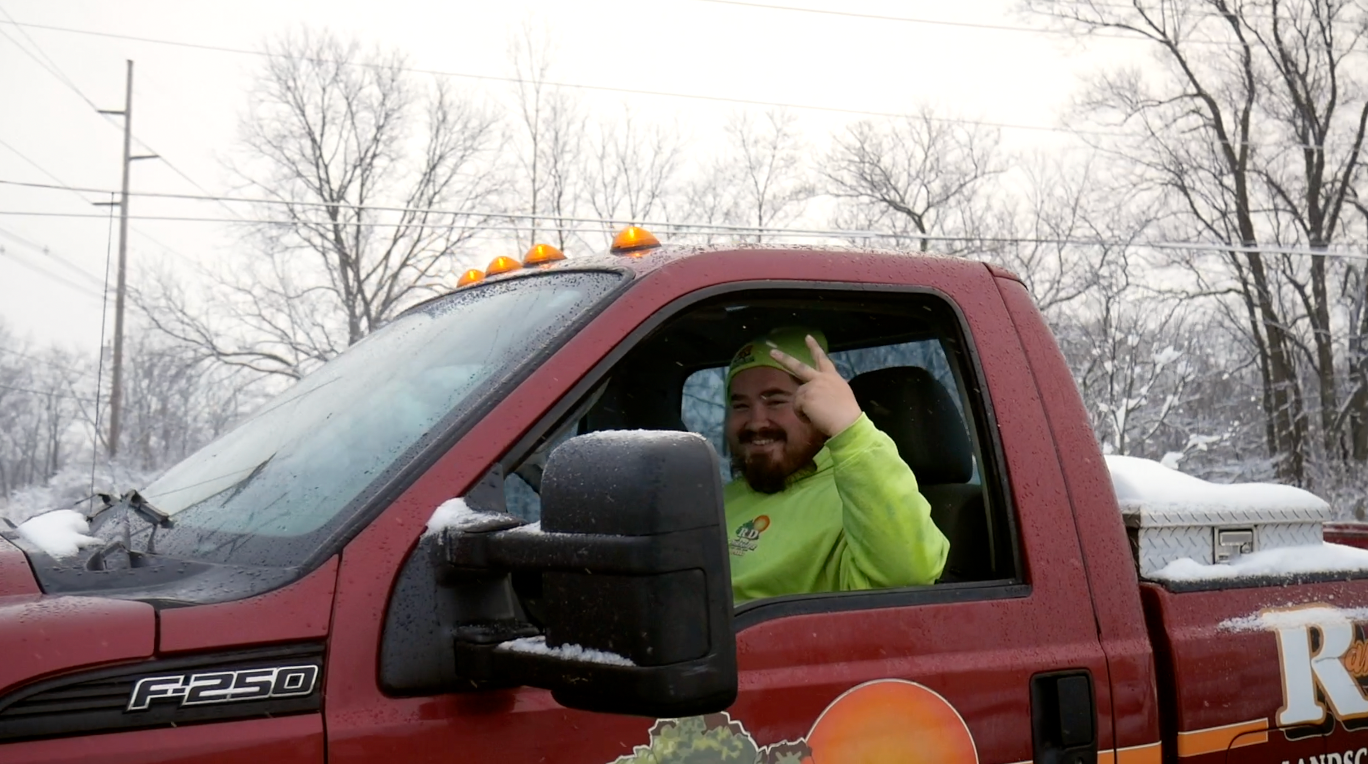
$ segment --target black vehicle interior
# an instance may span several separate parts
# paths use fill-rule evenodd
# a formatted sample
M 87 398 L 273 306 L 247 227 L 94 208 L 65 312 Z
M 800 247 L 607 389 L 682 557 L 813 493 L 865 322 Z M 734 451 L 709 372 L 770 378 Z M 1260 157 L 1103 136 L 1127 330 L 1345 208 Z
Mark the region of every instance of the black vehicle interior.
M 685 408 L 700 404 L 685 388 L 709 369 L 719 375 L 738 346 L 779 326 L 817 326 L 826 334 L 832 355 L 873 424 L 892 438 L 932 507 L 932 519 L 952 543 L 942 582 L 979 582 L 1018 578 L 1014 545 L 997 450 L 990 436 L 988 405 L 979 394 L 978 374 L 955 312 L 943 298 L 928 294 L 860 292 L 766 291 L 727 295 L 697 304 L 675 315 L 628 349 L 558 421 L 549 422 L 504 461 L 509 511 L 536 520 L 540 467 L 549 451 L 570 436 L 604 430 L 631 429 L 687 430 Z M 712 440 L 725 466 L 729 457 L 721 451 L 720 422 L 725 408 L 718 387 L 716 407 L 691 417 L 694 430 Z

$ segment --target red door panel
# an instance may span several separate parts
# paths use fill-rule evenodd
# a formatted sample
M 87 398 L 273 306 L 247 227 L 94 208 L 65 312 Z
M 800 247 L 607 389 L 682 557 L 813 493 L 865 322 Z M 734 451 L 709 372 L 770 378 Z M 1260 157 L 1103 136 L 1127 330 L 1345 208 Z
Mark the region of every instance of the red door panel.
M 1003 439 L 1021 553 L 1024 583 L 963 593 L 957 600 L 917 605 L 898 592 L 863 594 L 863 609 L 787 614 L 779 603 L 762 603 L 741 615 L 738 642 L 741 696 L 728 713 L 695 722 L 733 746 L 772 747 L 765 754 L 795 754 L 801 745 L 834 745 L 837 739 L 874 745 L 888 736 L 865 729 L 838 736 L 840 719 L 872 718 L 849 710 L 866 701 L 883 714 L 885 732 L 925 714 L 939 714 L 942 745 L 963 755 L 961 728 L 984 764 L 1032 760 L 1031 679 L 1036 673 L 1074 669 L 1090 673 L 1095 691 L 1097 731 L 1101 750 L 1112 750 L 1111 686 L 1064 478 L 1035 386 L 1031 382 L 1018 339 L 989 272 L 980 266 L 961 262 L 888 257 L 874 268 L 859 270 L 862 279 L 893 285 L 914 283 L 944 292 L 962 308 L 969 322 Z M 327 673 L 327 724 L 331 762 L 484 760 L 605 764 L 652 743 L 650 719 L 566 711 L 543 691 L 525 689 L 417 698 L 388 698 L 378 688 L 376 663 L 385 608 L 395 576 L 434 508 L 468 487 L 553 405 L 570 380 L 578 380 L 629 332 L 678 295 L 726 281 L 770 278 L 778 270 L 766 252 L 727 260 L 702 256 L 661 269 L 609 308 L 512 394 L 347 547 L 342 556 Z M 782 253 L 787 278 L 821 281 L 834 277 L 829 256 Z M 927 595 L 935 599 L 950 589 L 934 586 Z M 680 731 L 656 727 L 660 737 Z

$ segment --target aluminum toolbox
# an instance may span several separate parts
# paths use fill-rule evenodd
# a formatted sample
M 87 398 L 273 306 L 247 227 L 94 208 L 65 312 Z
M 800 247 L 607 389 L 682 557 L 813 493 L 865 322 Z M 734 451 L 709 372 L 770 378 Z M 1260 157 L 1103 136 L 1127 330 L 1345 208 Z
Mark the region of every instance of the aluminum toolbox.
M 1229 562 L 1243 554 L 1274 548 L 1322 543 L 1322 523 L 1331 519 L 1331 506 L 1311 493 L 1289 486 L 1265 484 L 1214 485 L 1148 460 L 1110 456 L 1106 457 L 1141 578 L 1147 578 L 1177 559 L 1189 558 L 1204 565 Z

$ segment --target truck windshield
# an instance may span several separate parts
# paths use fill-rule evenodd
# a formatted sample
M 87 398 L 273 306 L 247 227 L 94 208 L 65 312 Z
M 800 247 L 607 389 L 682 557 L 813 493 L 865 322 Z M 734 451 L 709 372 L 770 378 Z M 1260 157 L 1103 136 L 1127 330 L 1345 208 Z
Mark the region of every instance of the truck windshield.
M 363 504 L 367 489 L 389 470 L 407 463 L 428 438 L 456 424 L 489 392 L 577 325 L 624 277 L 619 273 L 566 271 L 498 282 L 458 292 L 411 310 L 358 343 L 293 386 L 218 439 L 186 459 L 141 492 L 145 499 L 174 518 L 174 526 L 156 533 L 155 553 L 232 564 L 290 566 L 301 564 Z

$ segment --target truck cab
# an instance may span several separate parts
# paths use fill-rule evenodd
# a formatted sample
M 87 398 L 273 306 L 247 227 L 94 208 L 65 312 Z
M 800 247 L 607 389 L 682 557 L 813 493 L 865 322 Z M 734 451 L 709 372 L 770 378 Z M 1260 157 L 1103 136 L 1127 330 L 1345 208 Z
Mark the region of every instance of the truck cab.
M 985 263 L 932 256 L 805 248 L 668 248 L 636 233 L 610 256 L 514 263 L 407 311 L 145 488 L 111 503 L 90 525 L 100 545 L 58 558 L 12 531 L 0 543 L 0 759 L 7 761 L 275 761 L 744 762 L 1319 762 L 1356 763 L 1365 750 L 1367 646 L 1368 588 L 1353 574 L 1183 585 L 1141 580 L 1109 474 L 1064 360 L 1020 280 Z M 736 347 L 774 327 L 819 326 L 867 416 L 899 446 L 951 547 L 941 580 L 926 586 L 796 595 L 732 604 L 727 544 L 761 537 L 767 528 L 726 528 L 720 487 L 730 477 L 722 434 L 724 369 Z

